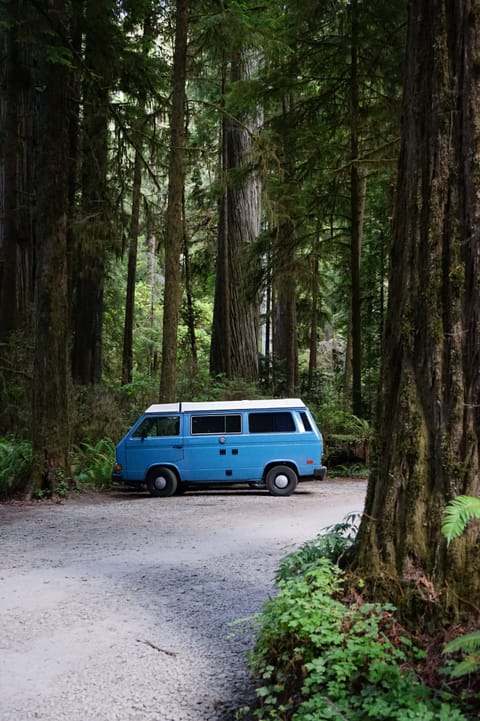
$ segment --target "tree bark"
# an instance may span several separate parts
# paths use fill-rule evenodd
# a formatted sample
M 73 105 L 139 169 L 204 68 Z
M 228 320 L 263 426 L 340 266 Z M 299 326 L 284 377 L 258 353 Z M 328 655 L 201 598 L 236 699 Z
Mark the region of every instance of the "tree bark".
M 351 93 L 350 124 L 351 159 L 350 188 L 351 210 L 351 318 L 352 382 L 352 406 L 353 414 L 359 417 L 363 415 L 362 398 L 362 348 L 361 315 L 362 296 L 361 289 L 361 250 L 363 227 L 366 178 L 359 165 L 360 136 L 359 127 L 359 87 L 358 64 L 359 29 L 358 8 L 357 0 L 351 0 L 351 66 L 350 71 Z
M 307 386 L 308 393 L 312 390 L 313 386 L 315 372 L 317 367 L 318 355 L 317 344 L 318 346 L 318 327 L 319 305 L 319 259 L 317 247 L 318 240 L 316 239 L 314 248 L 312 252 L 311 263 L 311 306 L 310 325 L 309 356 Z
M 124 334 L 122 360 L 122 385 L 132 383 L 133 357 L 133 337 L 137 257 L 137 252 L 139 228 L 142 170 L 141 152 L 137 149 L 135 153 L 133 185 L 132 194 L 132 207 L 130 223 L 128 256 L 127 287 L 125 306 Z
M 273 341 L 273 355 L 277 370 L 276 392 L 289 395 L 294 394 L 298 379 L 298 354 L 296 297 L 297 279 L 296 254 L 298 212 L 296 207 L 297 195 L 296 156 L 294 135 L 291 124 L 295 122 L 293 113 L 297 100 L 293 93 L 283 100 L 283 127 L 285 132 L 282 151 L 285 174 L 280 201 L 281 212 L 284 217 L 279 226 L 273 254 L 273 282 L 275 291 Z
M 226 178 L 226 183 L 221 204 L 218 237 L 215 296 L 210 359 L 210 370 L 212 374 L 223 374 L 230 378 L 241 378 L 256 382 L 258 378 L 258 347 L 259 303 L 250 290 L 244 260 L 244 249 L 258 236 L 260 229 L 260 190 L 259 179 L 253 171 L 248 169 L 249 155 L 251 148 L 251 133 L 258 121 L 259 116 L 243 119 L 243 125 L 227 116 L 223 120 L 223 168 Z M 231 61 L 231 81 L 235 82 L 252 76 L 254 60 L 241 53 Z
M 183 199 L 183 217 L 184 221 L 183 242 L 184 270 L 186 302 L 186 319 L 185 321 L 187 326 L 190 349 L 190 364 L 191 372 L 194 374 L 197 368 L 198 358 L 196 337 L 195 324 L 195 315 L 194 300 L 192 288 L 192 277 L 190 259 L 190 250 L 185 225 L 185 199 Z
M 168 203 L 166 214 L 165 275 L 161 378 L 160 383 L 160 401 L 165 402 L 175 401 L 176 396 L 177 362 L 177 343 L 181 298 L 182 294 L 180 272 L 180 259 L 184 231 L 183 212 L 183 200 L 186 166 L 185 98 L 187 63 L 188 12 L 188 0 L 176 0 L 176 25 L 174 58 L 169 171 Z
M 17 240 L 18 188 L 17 173 L 19 148 L 17 99 L 18 95 L 16 68 L 18 67 L 18 50 L 14 30 L 10 28 L 1 32 L 2 46 L 2 56 L 6 59 L 2 66 L 2 95 L 0 109 L 0 122 L 3 129 L 4 141 L 1 145 L 1 202 L 0 265 L 0 340 L 5 341 L 11 331 L 18 329 L 18 312 L 17 289 L 18 279 Z
M 275 363 L 279 365 L 277 372 L 276 392 L 280 394 L 293 395 L 297 384 L 298 374 L 297 316 L 296 311 L 296 270 L 295 241 L 296 235 L 295 224 L 292 219 L 288 218 L 280 225 L 276 242 L 277 249 L 274 253 L 273 274 L 275 293 L 273 339 L 273 352 Z
M 44 87 L 40 100 L 40 136 L 42 140 L 39 161 L 36 244 L 35 309 L 33 400 L 32 469 L 27 489 L 27 497 L 43 485 L 54 491 L 59 467 L 68 474 L 69 430 L 67 392 L 67 327 L 68 323 L 67 302 L 67 220 L 68 198 L 68 104 L 67 100 L 68 70 L 64 64 L 39 58 L 40 77 Z M 50 0 L 46 8 L 51 20 L 51 26 L 58 31 L 58 35 L 50 36 L 49 43 L 61 46 L 61 29 L 67 25 L 65 0 Z
M 102 341 L 105 256 L 109 241 L 107 177 L 108 150 L 109 94 L 112 68 L 111 37 L 111 0 L 87 0 L 86 11 L 86 39 L 85 61 L 88 71 L 85 76 L 83 93 L 82 156 L 81 183 L 82 189 L 81 222 L 77 223 L 75 260 L 74 265 L 72 379 L 81 385 L 94 385 L 101 382 L 102 370 Z
M 480 173 L 480 139 L 479 135 L 480 89 L 478 67 L 480 52 L 480 0 L 412 0 L 410 6 L 403 122 L 381 384 L 375 462 L 369 483 L 365 512 L 360 531 L 356 565 L 370 587 L 394 601 L 404 615 L 430 625 L 477 616 L 480 587 L 480 528 L 473 526 L 447 549 L 441 533 L 442 515 L 447 501 L 459 494 L 479 495 L 480 487 L 479 435 L 480 431 L 480 198 L 477 190 Z
M 0 341 L 5 342 L 11 332 L 27 328 L 31 323 L 30 311 L 33 300 L 33 245 L 34 241 L 33 212 L 35 182 L 34 178 L 36 159 L 34 151 L 36 144 L 34 136 L 35 102 L 36 71 L 32 59 L 31 45 L 25 40 L 20 43 L 18 39 L 19 28 L 26 28 L 33 23 L 31 15 L 19 2 L 11 2 L 9 6 L 6 26 L 0 33 L 3 60 L 0 99 L 0 123 L 3 139 L 0 152 L 0 283 Z

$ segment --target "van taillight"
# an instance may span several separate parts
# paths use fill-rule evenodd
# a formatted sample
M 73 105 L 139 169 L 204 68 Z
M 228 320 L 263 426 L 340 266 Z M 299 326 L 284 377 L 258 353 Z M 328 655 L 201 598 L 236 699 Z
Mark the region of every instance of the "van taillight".
M 121 471 L 122 469 L 122 465 L 120 463 L 116 463 L 115 467 L 116 471 Z

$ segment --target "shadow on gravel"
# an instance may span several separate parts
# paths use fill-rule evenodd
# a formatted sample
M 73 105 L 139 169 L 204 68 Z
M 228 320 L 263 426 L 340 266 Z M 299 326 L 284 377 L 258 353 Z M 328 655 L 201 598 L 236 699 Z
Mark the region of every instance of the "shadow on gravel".
M 200 490 L 190 489 L 181 494 L 184 499 L 195 497 L 211 496 L 216 497 L 231 497 L 238 496 L 245 497 L 249 496 L 254 497 L 274 497 L 267 491 L 263 489 L 238 489 L 211 487 L 202 487 Z M 175 495 L 171 497 L 159 498 L 153 498 L 148 491 L 139 491 L 138 489 L 124 488 L 115 488 L 105 496 L 112 499 L 119 499 L 123 500 L 126 498 L 137 500 L 144 499 L 159 503 L 168 502 L 170 498 L 178 498 L 180 494 Z M 312 495 L 312 491 L 306 489 L 298 488 L 292 496 L 283 497 L 278 496 L 279 502 L 298 495 L 305 496 Z
M 186 669 L 193 664 L 196 675 L 201 676 L 205 692 L 218 695 L 214 703 L 215 712 L 211 721 L 231 721 L 240 707 L 253 703 L 255 696 L 255 684 L 246 667 L 248 651 L 253 648 L 255 635 L 254 617 L 272 592 L 272 560 L 246 554 L 243 559 L 233 558 L 229 555 L 213 559 L 209 558 L 199 564 L 198 560 L 169 567 L 161 563 L 147 566 L 140 564 L 138 570 L 124 577 L 125 595 L 131 595 L 131 589 L 135 588 L 135 606 L 146 609 L 151 618 L 148 636 L 136 639 L 136 643 L 143 645 L 151 656 L 151 663 L 160 662 L 164 667 L 179 664 Z

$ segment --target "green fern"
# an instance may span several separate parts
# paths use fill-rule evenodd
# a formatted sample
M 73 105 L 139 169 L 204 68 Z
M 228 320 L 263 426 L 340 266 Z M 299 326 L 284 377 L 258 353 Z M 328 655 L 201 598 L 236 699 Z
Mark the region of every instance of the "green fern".
M 0 498 L 6 498 L 18 491 L 24 486 L 31 465 L 32 453 L 31 444 L 26 441 L 16 440 L 12 438 L 6 438 L 0 437 Z
M 73 473 L 75 481 L 81 485 L 99 489 L 109 487 L 111 479 L 112 468 L 115 461 L 115 444 L 109 437 L 100 439 L 96 444 L 83 443 L 74 449 Z
M 462 534 L 471 520 L 480 518 L 480 498 L 471 496 L 461 495 L 449 502 L 445 510 L 442 531 L 448 544 L 455 538 Z M 460 652 L 464 657 L 449 670 L 449 675 L 454 679 L 469 674 L 480 671 L 480 631 L 475 631 L 460 636 L 449 642 L 443 650 L 444 654 Z
M 460 652 L 465 655 L 462 660 L 454 665 L 450 672 L 450 676 L 454 678 L 476 672 L 480 670 L 480 631 L 476 631 L 465 634 L 454 639 L 447 644 L 443 650 L 443 654 Z
M 442 527 L 442 532 L 446 539 L 448 544 L 455 538 L 462 534 L 465 530 L 469 522 L 474 519 L 480 519 L 480 498 L 465 495 L 461 495 L 449 502 L 444 513 L 444 521 Z

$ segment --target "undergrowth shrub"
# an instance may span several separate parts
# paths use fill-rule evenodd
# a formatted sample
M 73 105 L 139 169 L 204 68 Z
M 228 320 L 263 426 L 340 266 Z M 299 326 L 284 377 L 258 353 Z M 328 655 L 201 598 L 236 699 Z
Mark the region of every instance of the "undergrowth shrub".
M 444 671 L 454 679 L 475 674 L 478 680 L 480 673 L 480 631 L 476 630 L 458 636 L 450 641 L 443 650 L 444 655 L 460 653 L 462 657 L 460 661 L 450 660 Z M 480 498 L 466 495 L 459 495 L 448 503 L 444 511 L 444 518 L 442 526 L 442 531 L 449 545 L 456 538 L 464 533 L 467 527 L 472 520 L 480 521 Z
M 325 558 L 340 566 L 343 560 L 353 548 L 358 531 L 361 515 L 357 512 L 351 512 L 342 521 L 325 528 L 313 539 L 302 544 L 299 549 L 283 557 L 280 561 L 275 577 L 276 582 L 285 581 L 292 577 L 303 575 L 308 571 L 313 570 L 320 559 Z
M 305 544 L 282 560 L 276 575 L 277 594 L 266 603 L 257 619 L 257 639 L 249 660 L 252 671 L 259 680 L 256 706 L 239 711 L 238 718 L 254 718 L 260 721 L 435 721 L 468 721 L 466 713 L 446 691 L 433 691 L 423 684 L 414 668 L 425 656 L 395 619 L 395 608 L 387 604 L 365 603 L 357 596 L 347 599 L 344 589 L 344 574 L 337 563 L 354 544 L 359 521 L 359 514 L 350 514 L 342 523 L 329 527 L 314 540 Z
M 22 441 L 6 438 L 0 438 L 0 498 L 6 498 L 23 489 L 30 469 L 32 458 L 32 451 L 31 444 L 26 441 Z
M 115 443 L 108 437 L 100 439 L 96 444 L 83 443 L 75 447 L 73 455 L 72 467 L 73 477 L 77 487 L 86 488 L 94 490 L 103 490 L 111 487 L 111 480 L 112 468 L 115 461 Z

